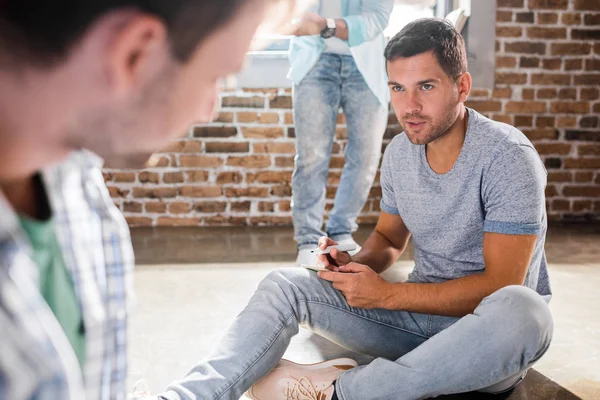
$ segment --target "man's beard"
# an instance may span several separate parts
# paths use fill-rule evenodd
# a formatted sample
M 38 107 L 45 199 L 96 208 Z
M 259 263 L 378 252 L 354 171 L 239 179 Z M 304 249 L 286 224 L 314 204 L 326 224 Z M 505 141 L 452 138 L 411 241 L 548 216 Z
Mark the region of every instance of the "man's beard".
M 411 143 L 417 145 L 426 145 L 448 134 L 451 128 L 456 121 L 457 117 L 456 106 L 447 108 L 439 121 L 433 125 L 430 125 L 432 121 L 430 117 L 416 113 L 404 115 L 401 121 L 401 125 Z M 424 137 L 419 137 L 422 133 L 413 134 L 410 128 L 406 129 L 408 125 L 407 120 L 416 120 L 423 121 L 431 127 Z

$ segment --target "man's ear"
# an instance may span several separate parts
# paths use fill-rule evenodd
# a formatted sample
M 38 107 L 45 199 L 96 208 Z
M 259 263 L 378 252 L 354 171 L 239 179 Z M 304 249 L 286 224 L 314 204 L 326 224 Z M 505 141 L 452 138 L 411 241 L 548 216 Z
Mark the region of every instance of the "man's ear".
M 165 24 L 157 18 L 142 14 L 134 14 L 129 17 L 119 26 L 109 42 L 107 62 L 106 67 L 110 83 L 117 94 L 122 95 L 142 86 L 144 81 L 164 62 L 165 53 L 169 51 L 168 34 Z
M 464 72 L 464 73 L 458 76 L 456 80 L 456 84 L 458 89 L 459 97 L 459 102 L 463 102 L 466 101 L 470 93 L 472 85 L 472 77 L 468 72 Z

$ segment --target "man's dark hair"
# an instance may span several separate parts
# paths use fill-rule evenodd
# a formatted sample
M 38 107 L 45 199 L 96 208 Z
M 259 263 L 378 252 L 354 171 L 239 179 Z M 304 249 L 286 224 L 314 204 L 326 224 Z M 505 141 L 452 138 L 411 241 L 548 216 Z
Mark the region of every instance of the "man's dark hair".
M 229 20 L 247 0 L 0 0 L 0 51 L 15 61 L 32 63 L 43 66 L 52 64 L 65 58 L 71 48 L 92 24 L 108 12 L 123 9 L 137 10 L 148 13 L 162 19 L 167 27 L 174 57 L 183 62 L 189 58 L 198 44 L 204 37 Z
M 451 23 L 446 20 L 438 18 L 424 18 L 413 21 L 407 25 L 390 40 L 385 49 L 385 57 L 389 62 L 399 58 L 406 58 L 432 51 L 435 55 L 441 67 L 451 79 L 455 79 L 461 74 L 467 71 L 467 61 L 465 44 L 462 35 L 455 29 Z

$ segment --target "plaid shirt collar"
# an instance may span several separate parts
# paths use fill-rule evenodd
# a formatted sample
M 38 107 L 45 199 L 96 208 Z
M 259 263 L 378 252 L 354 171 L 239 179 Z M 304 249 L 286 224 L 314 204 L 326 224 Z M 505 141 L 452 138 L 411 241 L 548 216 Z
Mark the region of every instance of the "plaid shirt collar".
M 56 233 L 66 267 L 70 270 L 76 294 L 82 310 L 86 339 L 86 361 L 82 372 L 66 337 L 38 290 L 38 270 L 31 257 L 33 251 L 13 209 L 0 192 L 0 324 L 3 328 L 0 345 L 0 397 L 18 400 L 30 398 L 88 400 L 121 399 L 125 396 L 127 319 L 132 292 L 133 253 L 128 228 L 124 219 L 113 203 L 104 184 L 100 168 L 103 161 L 89 152 L 81 151 L 72 154 L 65 162 L 43 171 L 42 176 L 53 213 Z

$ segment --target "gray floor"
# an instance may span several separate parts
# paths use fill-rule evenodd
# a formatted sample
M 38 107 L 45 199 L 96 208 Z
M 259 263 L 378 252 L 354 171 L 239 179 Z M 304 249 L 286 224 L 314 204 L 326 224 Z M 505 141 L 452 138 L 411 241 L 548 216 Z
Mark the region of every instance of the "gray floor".
M 206 355 L 246 303 L 261 278 L 270 270 L 291 265 L 296 255 L 290 228 L 165 228 L 161 229 L 135 229 L 132 234 L 138 264 L 136 275 L 137 308 L 133 318 L 130 375 L 131 382 L 145 377 L 153 391 L 160 391 L 171 381 L 180 377 L 198 360 Z M 547 248 L 554 294 L 551 306 L 556 323 L 554 340 L 549 352 L 536 366 L 523 385 L 507 396 L 494 398 L 523 399 L 600 399 L 600 300 L 596 294 L 600 285 L 600 226 L 568 225 L 550 227 Z M 305 330 L 295 338 L 285 357 L 298 362 L 313 362 L 342 355 L 356 356 Z M 391 280 L 403 280 L 412 265 L 412 248 L 402 258 L 385 276 Z M 357 233 L 357 239 L 363 240 L 373 227 L 365 227 Z M 451 398 L 482 399 L 482 394 Z

